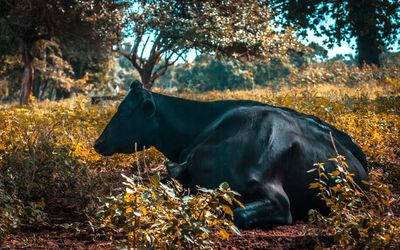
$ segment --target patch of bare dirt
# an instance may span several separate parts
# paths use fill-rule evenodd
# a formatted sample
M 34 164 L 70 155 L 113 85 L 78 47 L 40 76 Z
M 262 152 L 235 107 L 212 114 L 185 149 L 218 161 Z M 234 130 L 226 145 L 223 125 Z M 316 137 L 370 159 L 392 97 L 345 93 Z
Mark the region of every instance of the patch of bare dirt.
M 266 230 L 256 229 L 258 230 L 247 230 L 241 231 L 241 236 L 236 235 L 231 237 L 230 241 L 221 241 L 217 243 L 218 249 L 312 249 L 318 246 L 331 249 L 341 249 L 340 246 L 335 245 L 333 241 L 333 236 L 328 234 L 325 236 L 316 236 L 311 233 L 307 233 L 304 228 L 307 224 L 299 222 L 294 225 L 277 226 Z M 319 230 L 325 231 L 325 228 L 319 228 Z

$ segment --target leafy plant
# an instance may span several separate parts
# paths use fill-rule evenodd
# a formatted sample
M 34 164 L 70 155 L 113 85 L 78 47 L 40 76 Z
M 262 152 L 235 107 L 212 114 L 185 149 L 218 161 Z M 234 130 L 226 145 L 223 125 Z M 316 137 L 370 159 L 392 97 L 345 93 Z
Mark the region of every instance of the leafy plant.
M 98 168 L 102 166 L 113 167 L 124 164 L 124 160 L 117 156 L 110 159 L 100 157 L 93 152 L 92 143 L 105 124 L 104 118 L 108 112 L 112 112 L 113 108 L 93 107 L 87 106 L 88 100 L 81 98 L 60 103 L 48 102 L 39 103 L 35 102 L 28 106 L 3 105 L 0 109 L 0 239 L 9 233 L 22 227 L 44 225 L 48 222 L 47 212 L 48 204 L 55 200 L 62 200 L 68 204 L 76 200 L 77 208 L 82 210 L 94 200 L 96 196 L 108 187 L 107 182 L 95 172 L 91 172 L 89 168 L 96 164 Z
M 145 185 L 137 175 L 131 178 L 124 176 L 126 191 L 116 196 L 107 197 L 103 199 L 103 204 L 98 213 L 103 222 L 99 224 L 96 219 L 92 219 L 97 229 L 104 229 L 119 233 L 122 237 L 115 243 L 135 248 L 191 249 L 195 248 L 204 249 L 212 247 L 215 240 L 220 237 L 229 239 L 229 231 L 240 235 L 240 232 L 229 218 L 233 218 L 233 213 L 229 205 L 237 204 L 242 206 L 235 196 L 239 194 L 231 190 L 227 183 L 223 183 L 217 188 L 213 190 L 199 187 L 197 195 L 193 195 L 180 184 L 173 179 L 164 184 L 160 181 L 160 175 L 157 173 L 150 178 L 150 183 Z
M 338 155 L 336 158 L 328 159 L 334 161 L 337 167 L 334 171 L 326 175 L 323 163 L 315 164 L 319 177 L 315 182 L 310 184 L 310 188 L 318 189 L 320 198 L 327 203 L 326 204 L 330 210 L 329 216 L 324 216 L 313 210 L 310 216 L 310 221 L 317 221 L 321 222 L 333 232 L 335 241 L 344 247 L 353 246 L 357 248 L 370 249 L 381 248 L 400 244 L 400 219 L 394 215 L 390 207 L 391 193 L 388 185 L 381 182 L 382 174 L 371 170 L 369 183 L 363 181 L 364 185 L 369 185 L 369 190 L 365 190 L 356 184 L 350 172 L 343 156 Z M 326 184 L 329 178 L 333 179 L 336 185 L 330 187 Z

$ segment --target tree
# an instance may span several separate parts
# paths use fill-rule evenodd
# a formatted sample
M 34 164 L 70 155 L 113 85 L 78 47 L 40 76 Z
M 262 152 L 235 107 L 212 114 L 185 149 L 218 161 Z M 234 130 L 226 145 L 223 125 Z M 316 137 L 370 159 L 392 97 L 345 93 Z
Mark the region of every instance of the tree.
M 42 40 L 55 40 L 59 44 L 65 48 L 72 47 L 79 43 L 84 43 L 97 48 L 99 53 L 107 51 L 106 46 L 110 46 L 111 41 L 118 40 L 120 29 L 120 15 L 118 9 L 123 5 L 112 0 L 104 0 L 100 1 L 94 0 L 81 1 L 77 0 L 56 0 L 52 1 L 42 0 L 2 0 L 0 8 L 0 31 L 10 47 L 17 47 L 22 55 L 24 66 L 24 72 L 21 87 L 21 91 L 20 104 L 27 103 L 32 91 L 34 75 L 34 64 L 35 52 L 38 42 Z
M 218 0 L 208 1 L 184 0 L 139 0 L 130 2 L 131 6 L 126 16 L 126 24 L 125 35 L 133 39 L 132 47 L 122 46 L 116 50 L 131 61 L 133 67 L 137 69 L 146 88 L 150 89 L 156 79 L 164 74 L 170 66 L 174 64 L 179 58 L 184 58 L 185 53 L 192 49 L 202 53 L 214 53 L 234 57 L 244 57 L 248 58 L 253 56 L 265 58 L 269 58 L 273 54 L 283 54 L 289 49 L 298 49 L 301 45 L 288 33 L 280 33 L 275 31 L 271 25 L 272 18 L 268 9 L 262 2 L 251 0 L 238 1 L 234 0 L 222 1 Z
M 400 2 L 395 0 L 350 0 L 346 1 L 332 0 L 270 0 L 269 3 L 270 8 L 274 10 L 274 15 L 280 18 L 280 23 L 287 27 L 298 26 L 304 35 L 308 29 L 314 30 L 318 36 L 325 35 L 328 37 L 327 44 L 332 47 L 335 42 L 339 44 L 343 41 L 349 42 L 352 38 L 356 38 L 357 53 L 359 67 L 365 63 L 371 65 L 371 64 L 380 65 L 379 57 L 380 51 L 380 47 L 390 44 L 398 39 L 398 34 L 400 30 Z
M 252 72 L 247 67 L 246 69 L 245 64 L 238 60 L 232 59 L 226 59 L 218 60 L 212 56 L 206 55 L 198 56 L 193 63 L 186 65 L 180 65 L 176 69 L 176 79 L 182 86 L 199 91 L 220 90 L 231 89 L 229 90 L 240 89 L 249 89 L 254 87 L 254 81 Z

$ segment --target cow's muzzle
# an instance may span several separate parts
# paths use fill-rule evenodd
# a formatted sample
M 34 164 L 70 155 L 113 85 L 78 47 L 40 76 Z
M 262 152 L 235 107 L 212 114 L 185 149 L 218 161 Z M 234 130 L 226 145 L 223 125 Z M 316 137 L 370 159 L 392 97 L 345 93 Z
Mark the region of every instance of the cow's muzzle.
M 112 152 L 111 152 L 105 149 L 105 145 L 106 145 L 102 139 L 100 138 L 94 142 L 93 146 L 96 152 L 104 156 L 110 156 L 114 153 Z

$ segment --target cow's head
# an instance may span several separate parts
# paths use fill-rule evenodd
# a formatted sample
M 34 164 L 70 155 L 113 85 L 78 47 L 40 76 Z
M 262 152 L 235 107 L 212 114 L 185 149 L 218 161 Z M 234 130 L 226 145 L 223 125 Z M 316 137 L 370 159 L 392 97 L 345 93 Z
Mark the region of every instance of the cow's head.
M 94 143 L 94 148 L 100 155 L 108 156 L 117 153 L 125 153 L 127 154 L 135 152 L 135 143 L 137 143 L 137 150 L 142 150 L 144 146 L 148 147 L 154 145 L 155 136 L 156 134 L 157 122 L 155 118 L 156 106 L 151 92 L 142 87 L 142 83 L 137 80 L 133 82 L 129 91 L 119 106 L 117 111 L 100 136 Z

